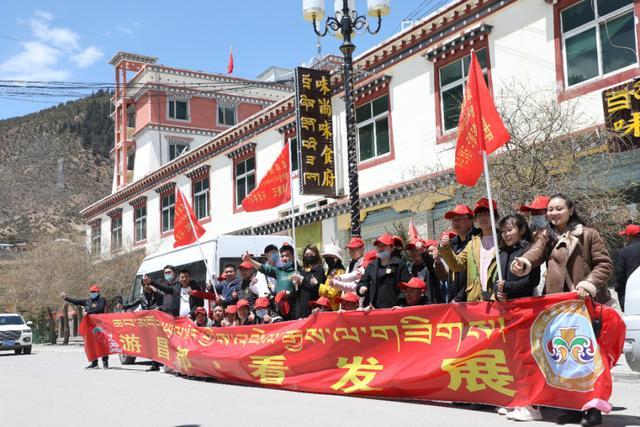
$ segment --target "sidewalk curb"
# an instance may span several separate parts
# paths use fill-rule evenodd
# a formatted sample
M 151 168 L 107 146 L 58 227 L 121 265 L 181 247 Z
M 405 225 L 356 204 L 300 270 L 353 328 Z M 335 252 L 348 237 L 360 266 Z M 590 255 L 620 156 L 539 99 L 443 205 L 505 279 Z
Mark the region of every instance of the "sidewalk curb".
M 630 372 L 612 372 L 612 379 L 615 381 L 623 382 L 628 383 L 640 383 L 640 373 Z

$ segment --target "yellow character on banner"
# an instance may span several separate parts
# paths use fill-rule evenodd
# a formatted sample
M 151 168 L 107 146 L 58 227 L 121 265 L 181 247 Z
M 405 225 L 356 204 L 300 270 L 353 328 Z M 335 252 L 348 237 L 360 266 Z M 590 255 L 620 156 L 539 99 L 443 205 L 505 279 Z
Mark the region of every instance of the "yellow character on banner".
M 326 139 L 330 139 L 333 135 L 331 129 L 331 122 L 325 119 L 322 123 L 319 124 L 318 131 L 321 132 Z
M 325 75 L 319 80 L 317 80 L 315 85 L 318 90 L 325 96 L 332 90 L 329 87 L 329 83 Z
M 408 342 L 419 342 L 427 344 L 431 344 L 432 338 L 432 330 L 433 326 L 428 319 L 416 316 L 406 316 L 401 319 L 401 322 L 403 334 L 403 341 Z
M 311 98 L 309 98 L 305 95 L 301 95 L 299 100 L 300 106 L 304 108 L 307 113 L 310 108 L 312 108 L 311 109 L 315 107 L 316 100 Z
M 308 182 L 315 181 L 317 186 L 320 182 L 320 174 L 316 172 L 305 172 L 303 176 L 303 183 L 307 185 Z
M 311 130 L 315 132 L 316 130 L 316 125 L 317 119 L 312 117 L 302 117 L 300 118 L 301 122 L 301 125 L 302 129 L 307 130 Z
M 334 390 L 340 390 L 348 394 L 357 391 L 361 391 L 382 390 L 379 388 L 368 387 L 379 371 L 383 370 L 384 366 L 379 364 L 378 360 L 373 357 L 366 358 L 367 363 L 363 363 L 363 356 L 355 356 L 350 363 L 346 357 L 340 357 L 338 361 L 337 366 L 342 369 L 347 369 L 347 371 L 340 380 L 330 387 Z M 346 384 L 351 384 L 348 388 Z
M 442 370 L 449 373 L 450 377 L 450 381 L 448 388 L 456 392 L 459 388 L 464 380 L 466 383 L 466 389 L 470 392 L 484 391 L 488 388 L 512 398 L 516 391 L 508 388 L 514 381 L 514 377 L 510 373 L 506 363 L 504 351 L 495 349 L 490 349 L 477 352 L 467 357 L 459 358 L 444 359 L 441 366 Z
M 314 155 L 306 155 L 305 158 L 305 164 L 307 164 L 313 166 L 315 165 L 316 156 Z
M 322 98 L 318 100 L 319 110 L 320 114 L 324 116 L 331 117 L 332 115 L 332 108 L 330 99 L 326 98 Z
M 633 134 L 634 137 L 640 137 L 640 113 L 638 112 L 634 112 L 631 119 L 628 123 L 625 129 L 625 134 Z
M 312 79 L 310 75 L 311 74 L 303 74 L 302 77 L 302 86 L 304 89 L 311 90 Z
M 261 384 L 276 385 L 281 385 L 285 379 L 285 373 L 289 368 L 285 366 L 286 357 L 282 355 L 276 356 L 251 356 L 252 363 L 247 366 L 250 368 L 255 369 L 251 374 L 253 377 L 258 378 Z
M 335 175 L 333 170 L 331 169 L 325 169 L 323 173 L 323 180 L 321 186 L 326 187 L 331 187 L 331 188 L 335 187 Z
M 302 143 L 302 147 L 306 149 L 309 149 L 315 151 L 317 150 L 317 140 L 313 137 L 311 137 L 306 140 L 303 140 Z
M 123 351 L 127 353 L 141 353 L 141 346 L 140 339 L 138 336 L 131 334 L 125 334 L 120 337 L 120 341 Z
M 182 347 L 178 347 L 176 357 L 176 364 L 178 368 L 182 371 L 188 372 L 192 368 L 192 364 L 188 357 L 189 349 Z
M 170 357 L 168 343 L 168 339 L 163 337 L 157 337 L 156 342 L 157 340 L 157 350 L 158 358 L 161 358 L 166 360 L 170 360 Z
M 625 89 L 622 89 L 610 92 L 606 94 L 607 112 L 612 113 L 623 110 L 631 109 L 631 101 L 630 94 L 625 87 Z
M 324 159 L 324 164 L 332 164 L 333 162 L 333 156 L 334 152 L 330 146 L 329 145 L 325 145 L 321 154 L 321 155 Z

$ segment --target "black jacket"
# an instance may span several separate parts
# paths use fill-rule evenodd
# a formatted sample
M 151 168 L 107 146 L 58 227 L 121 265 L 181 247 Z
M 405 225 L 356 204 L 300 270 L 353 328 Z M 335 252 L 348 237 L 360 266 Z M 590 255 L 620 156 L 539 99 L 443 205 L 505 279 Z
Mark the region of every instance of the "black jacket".
M 65 297 L 65 301 L 76 305 L 83 306 L 86 314 L 97 314 L 106 313 L 107 309 L 107 302 L 105 298 L 99 295 L 95 300 L 91 298 L 85 299 L 76 299 L 68 297 Z
M 433 258 L 426 252 L 422 254 L 423 264 L 418 266 L 413 262 L 409 263 L 408 266 L 411 277 L 418 277 L 423 280 L 424 280 L 427 285 L 427 290 L 426 295 L 430 303 L 444 303 L 445 301 L 440 284 L 440 282 L 435 271 Z
M 626 291 L 626 284 L 628 279 L 631 275 L 640 265 L 640 236 L 631 240 L 629 244 L 621 249 L 618 253 L 615 266 L 616 274 L 616 280 L 615 289 L 618 294 L 619 301 L 622 309 L 624 310 L 624 299 Z
M 403 260 L 397 257 L 392 257 L 389 264 L 383 268 L 380 263 L 380 259 L 377 259 L 368 265 L 359 283 L 358 289 L 363 286 L 368 290 L 364 295 L 364 306 L 373 305 L 374 308 L 389 308 L 398 305 L 398 299 L 400 291 L 397 285 L 401 282 L 408 282 L 411 276 L 407 267 Z
M 143 291 L 141 297 L 129 304 L 124 304 L 124 309 L 127 310 L 135 308 L 139 305 L 141 310 L 152 310 L 160 308 L 162 304 L 163 300 L 163 294 L 157 291 L 147 292 Z
M 294 289 L 289 299 L 292 306 L 293 319 L 298 319 L 307 317 L 311 314 L 311 309 L 308 302 L 317 300 L 319 296 L 318 292 L 320 284 L 324 283 L 326 279 L 325 271 L 321 263 L 314 269 L 307 270 L 303 269 L 299 272 L 303 277 L 302 281 L 297 290 Z M 312 276 L 316 278 L 317 282 L 315 285 L 311 283 Z
M 250 310 L 253 310 L 254 305 L 256 300 L 258 296 L 251 290 L 251 282 L 255 275 L 250 278 L 246 280 L 241 280 L 240 285 L 238 289 L 238 300 L 245 299 L 249 302 Z
M 504 291 L 508 299 L 512 299 L 533 296 L 534 290 L 540 282 L 540 267 L 533 268 L 528 275 L 521 277 L 514 275 L 511 271 L 510 266 L 517 256 L 518 258 L 525 252 L 529 245 L 527 242 L 522 241 L 518 244 L 513 246 L 500 249 L 500 266 L 505 284 Z

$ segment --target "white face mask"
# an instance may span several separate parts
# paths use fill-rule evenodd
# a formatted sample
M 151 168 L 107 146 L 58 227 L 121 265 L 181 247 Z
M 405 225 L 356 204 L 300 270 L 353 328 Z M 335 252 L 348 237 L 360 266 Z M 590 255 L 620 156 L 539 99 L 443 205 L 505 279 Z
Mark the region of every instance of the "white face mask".
M 536 215 L 531 217 L 531 224 L 534 228 L 541 229 L 546 228 L 547 224 L 547 220 L 545 215 Z

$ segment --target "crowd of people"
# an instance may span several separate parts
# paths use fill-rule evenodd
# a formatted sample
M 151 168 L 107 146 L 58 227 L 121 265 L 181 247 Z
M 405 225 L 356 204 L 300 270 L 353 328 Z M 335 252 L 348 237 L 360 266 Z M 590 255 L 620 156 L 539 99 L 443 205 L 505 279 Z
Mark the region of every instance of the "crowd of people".
M 347 258 L 336 244 L 325 244 L 321 250 L 312 244 L 303 248 L 301 261 L 296 261 L 294 248 L 286 243 L 279 248 L 272 244 L 265 248 L 260 262 L 247 252 L 239 265 L 227 264 L 218 278 L 205 284 L 194 283 L 187 269 L 178 270 L 170 264 L 164 268 L 164 280 L 154 281 L 144 275 L 141 297 L 122 308 L 158 309 L 174 316 L 190 316 L 198 327 L 221 327 L 271 323 L 304 318 L 319 312 L 386 309 L 421 305 L 484 301 L 498 301 L 563 292 L 574 292 L 580 297 L 617 307 L 606 285 L 615 268 L 601 234 L 585 223 L 572 200 L 567 195 L 557 194 L 550 197 L 538 195 L 530 204 L 521 206 L 518 211 L 501 217 L 496 201 L 490 205 L 486 198 L 479 200 L 472 209 L 465 205 L 458 205 L 444 215 L 452 227 L 437 240 L 414 240 L 404 244 L 402 238 L 385 233 L 378 237 L 369 252 L 361 238 L 353 237 L 346 246 Z M 616 287 L 623 308 L 626 279 L 640 264 L 640 226 L 630 223 L 620 234 L 626 236 L 628 244 L 618 255 Z M 602 417 L 597 408 L 586 411 L 568 411 L 559 418 L 558 423 L 600 424 Z M 498 412 L 520 422 L 542 419 L 539 408 L 529 406 L 510 410 L 503 408 Z M 89 300 L 65 300 L 96 310 L 100 305 L 93 292 Z M 490 209 L 499 220 L 495 229 L 498 242 L 494 241 Z M 156 371 L 160 365 L 154 364 L 151 369 Z M 497 279 L 500 267 L 502 280 Z

